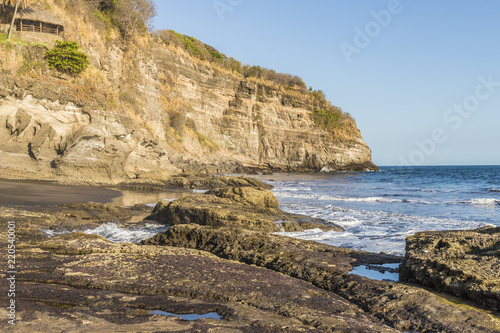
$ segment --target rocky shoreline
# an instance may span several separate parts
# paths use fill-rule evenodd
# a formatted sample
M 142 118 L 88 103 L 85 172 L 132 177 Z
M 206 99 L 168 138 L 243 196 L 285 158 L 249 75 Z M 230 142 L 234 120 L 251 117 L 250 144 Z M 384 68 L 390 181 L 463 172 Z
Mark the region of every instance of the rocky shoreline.
M 172 182 L 184 188 L 206 188 L 207 193 L 182 198 L 169 203 L 161 202 L 154 209 L 141 205 L 125 208 L 93 203 L 44 207 L 0 207 L 1 224 L 16 220 L 18 310 L 16 327 L 9 327 L 6 320 L 0 322 L 0 330 L 18 332 L 47 332 L 56 327 L 62 331 L 226 332 L 499 332 L 500 324 L 498 314 L 453 303 L 421 287 L 425 286 L 467 297 L 493 310 L 498 309 L 500 227 L 473 231 L 424 233 L 408 238 L 406 258 L 353 250 L 275 235 L 274 231 L 293 231 L 319 227 L 339 231 L 339 227 L 320 220 L 282 212 L 275 197 L 264 183 L 245 177 L 180 176 Z M 123 226 L 138 225 L 134 217 L 148 215 L 148 219 L 170 224 L 170 229 L 138 244 L 111 242 L 100 236 L 78 232 L 111 221 L 120 221 Z M 402 263 L 400 280 L 412 283 L 394 283 L 373 280 L 349 273 L 356 266 L 389 263 Z M 200 319 L 188 322 L 178 317 L 153 314 L 154 309 L 176 314 L 195 313 L 217 313 L 222 319 Z M 41 228 L 54 231 L 61 230 L 76 231 L 48 238 Z M 0 246 L 6 248 L 6 228 L 2 228 Z M 131 182 L 128 188 L 150 185 Z M 7 310 L 2 306 L 0 316 L 6 318 Z M 2 284 L 2 294 L 7 286 Z

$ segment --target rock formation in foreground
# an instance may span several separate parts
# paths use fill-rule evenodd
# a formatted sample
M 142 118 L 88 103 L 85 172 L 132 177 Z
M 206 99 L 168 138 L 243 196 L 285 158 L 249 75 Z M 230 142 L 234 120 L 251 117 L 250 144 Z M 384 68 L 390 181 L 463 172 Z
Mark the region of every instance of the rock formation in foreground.
M 500 228 L 488 227 L 476 230 L 428 232 L 419 233 L 407 239 L 406 256 L 400 270 L 400 274 L 403 281 L 417 282 L 440 291 L 445 291 L 460 297 L 469 298 L 494 311 L 500 311 Z
M 381 282 L 349 274 L 353 266 L 400 262 L 400 258 L 388 255 L 363 252 L 274 235 L 269 233 L 274 228 L 269 228 L 261 217 L 266 215 L 276 220 L 276 206 L 272 204 L 272 194 L 265 190 L 229 187 L 224 189 L 213 190 L 204 195 L 181 199 L 168 204 L 158 203 L 151 217 L 167 222 L 172 225 L 170 229 L 145 241 L 143 244 L 195 249 L 209 252 L 221 258 L 258 266 L 309 282 L 318 287 L 340 296 L 362 308 L 366 312 L 401 330 L 425 332 L 494 332 L 497 323 L 485 313 L 461 309 L 422 289 L 397 283 Z M 280 222 L 287 219 L 282 217 Z
M 418 287 L 372 280 L 349 273 L 353 266 L 399 262 L 401 257 L 351 250 L 272 234 L 271 223 L 287 224 L 296 228 L 318 227 L 324 222 L 311 219 L 302 225 L 301 217 L 280 212 L 271 193 L 254 182 L 252 186 L 237 187 L 231 186 L 172 202 L 172 206 L 159 204 L 153 214 L 159 219 L 172 219 L 174 225 L 167 232 L 158 234 L 141 244 L 113 243 L 100 236 L 78 232 L 49 237 L 40 229 L 50 230 L 54 233 L 92 229 L 106 222 L 121 220 L 124 228 L 136 228 L 150 223 L 132 217 L 151 213 L 146 206 L 136 206 L 128 209 L 93 203 L 29 209 L 0 207 L 0 223 L 16 219 L 18 271 L 17 278 L 19 293 L 16 297 L 18 324 L 12 331 L 25 332 L 36 327 L 41 331 L 49 331 L 55 327 L 71 331 L 174 331 L 289 332 L 498 332 L 500 321 L 481 310 L 456 305 Z M 151 314 L 153 310 L 179 314 L 202 314 L 217 312 L 222 319 L 201 319 L 193 322 Z M 226 184 L 252 184 L 243 178 L 227 178 Z M 0 247 L 6 248 L 7 229 L 0 231 Z M 0 330 L 6 330 L 7 321 L 0 321 Z M 5 316 L 7 310 L 1 307 L 0 315 Z
M 285 213 L 278 208 L 278 200 L 271 191 L 257 187 L 226 187 L 212 190 L 203 195 L 187 197 L 170 202 L 159 202 L 155 207 L 152 213 L 147 219 L 163 222 L 172 226 L 182 224 L 206 225 L 212 227 L 227 227 L 237 229 L 244 229 L 269 232 L 288 231 L 301 231 L 307 229 L 319 228 L 326 230 L 345 231 L 339 225 L 301 215 Z

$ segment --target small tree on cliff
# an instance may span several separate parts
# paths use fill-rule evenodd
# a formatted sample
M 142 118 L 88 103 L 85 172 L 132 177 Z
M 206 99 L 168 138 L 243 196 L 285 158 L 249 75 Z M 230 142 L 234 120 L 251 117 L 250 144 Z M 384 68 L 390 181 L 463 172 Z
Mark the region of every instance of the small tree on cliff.
M 13 6 L 15 7 L 13 16 L 11 22 L 9 31 L 7 39 L 10 40 L 11 35 L 13 28 L 18 9 L 19 7 L 23 8 L 23 9 L 27 7 L 32 3 L 34 3 L 38 1 L 36 0 L 4 0 L 3 6 L 8 5 Z
M 156 4 L 155 4 L 154 0 L 126 0 L 112 1 L 108 0 L 109 6 L 113 8 L 115 14 L 111 17 L 120 30 L 124 38 L 128 38 L 136 32 L 143 32 L 148 30 L 152 30 L 153 19 L 157 14 Z
M 79 46 L 77 42 L 66 42 L 56 41 L 56 45 L 53 49 L 46 52 L 45 56 L 51 69 L 55 69 L 61 72 L 69 74 L 78 74 L 85 70 L 89 64 L 89 60 L 87 55 L 79 50 Z

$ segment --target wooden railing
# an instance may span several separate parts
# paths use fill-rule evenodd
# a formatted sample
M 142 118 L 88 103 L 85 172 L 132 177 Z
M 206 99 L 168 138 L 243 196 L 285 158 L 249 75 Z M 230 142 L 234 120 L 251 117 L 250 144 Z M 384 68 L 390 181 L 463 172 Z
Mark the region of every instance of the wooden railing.
M 58 28 L 55 29 L 46 27 L 42 25 L 33 25 L 17 24 L 16 26 L 16 30 L 22 32 L 20 31 L 27 32 L 32 32 L 47 33 L 56 35 L 61 36 L 65 33 Z

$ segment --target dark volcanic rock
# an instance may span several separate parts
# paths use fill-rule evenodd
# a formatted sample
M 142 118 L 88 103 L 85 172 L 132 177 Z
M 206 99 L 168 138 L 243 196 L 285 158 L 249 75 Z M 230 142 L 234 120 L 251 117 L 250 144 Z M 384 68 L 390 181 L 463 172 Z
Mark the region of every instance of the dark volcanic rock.
M 201 332 L 394 332 L 398 330 L 428 332 L 499 332 L 500 321 L 487 313 L 449 303 L 434 294 L 414 286 L 376 281 L 348 273 L 353 266 L 398 261 L 402 258 L 346 249 L 270 234 L 266 227 L 258 232 L 259 226 L 254 220 L 292 228 L 318 221 L 284 213 L 277 209 L 267 191 L 255 188 L 242 190 L 229 188 L 224 190 L 214 190 L 212 194 L 194 196 L 201 199 L 179 209 L 178 216 L 189 213 L 199 218 L 210 206 L 214 214 L 204 217 L 204 221 L 212 221 L 213 225 L 173 225 L 169 231 L 144 242 L 153 245 L 115 244 L 99 236 L 75 233 L 48 238 L 39 228 L 81 230 L 81 225 L 94 225 L 140 213 L 144 206 L 126 210 L 96 204 L 51 207 L 40 211 L 0 207 L 0 223 L 15 219 L 17 240 L 16 251 L 18 293 L 16 293 L 18 322 L 15 332 L 52 331 L 56 328 L 62 331 Z M 435 246 L 443 249 L 449 246 L 449 255 L 479 255 L 481 263 L 498 257 L 498 227 L 457 235 L 457 242 L 448 239 L 436 240 Z M 149 309 L 178 313 L 199 313 L 216 312 L 223 316 L 222 320 L 211 319 L 186 322 L 173 317 L 150 316 Z M 7 231 L 5 227 L 0 233 L 0 247 L 7 248 Z M 0 331 L 7 331 L 7 321 L 0 321 Z M 229 227 L 217 226 L 220 221 L 229 221 Z M 0 316 L 6 318 L 7 310 L 2 306 Z M 229 216 L 241 216 L 241 220 L 224 219 Z M 291 222 L 275 223 L 277 218 Z M 5 284 L 1 284 L 0 291 L 5 294 Z M 459 249 L 458 243 L 469 250 Z
M 127 293 L 97 289 L 86 289 L 43 283 L 33 283 L 19 282 L 19 289 L 23 291 L 18 295 L 16 304 L 18 308 L 18 320 L 15 327 L 7 327 L 6 321 L 0 322 L 0 331 L 5 332 L 157 332 L 208 332 L 212 331 L 221 332 L 250 332 L 254 331 L 265 332 L 277 332 L 257 324 L 253 326 L 238 319 L 237 311 L 243 311 L 248 308 L 229 307 L 222 303 L 202 301 L 179 297 L 160 295 L 146 295 Z M 232 320 L 203 319 L 195 321 L 187 321 L 175 316 L 166 317 L 159 315 L 151 315 L 150 310 L 158 310 L 178 314 L 202 314 L 213 312 Z
M 72 235 L 57 236 L 36 245 L 40 246 L 28 256 L 24 256 L 19 268 L 18 280 L 67 286 L 74 294 L 72 298 L 62 292 L 39 294 L 32 292 L 30 298 L 39 301 L 71 305 L 77 304 L 93 308 L 93 317 L 105 316 L 109 320 L 114 311 L 95 311 L 109 304 L 110 308 L 116 308 L 112 298 L 122 298 L 119 305 L 145 309 L 164 308 L 168 303 L 150 304 L 155 296 L 157 303 L 163 297 L 180 297 L 201 301 L 197 307 L 207 312 L 219 308 L 227 320 L 237 320 L 252 326 L 259 332 L 259 327 L 283 331 L 364 332 L 397 332 L 338 295 L 316 287 L 306 282 L 269 270 L 219 258 L 209 253 L 195 250 L 160 246 L 141 246 L 128 243 L 114 244 L 99 236 L 76 233 Z M 194 302 L 189 302 L 190 311 L 195 311 Z M 75 292 L 73 288 L 86 288 L 81 293 Z M 97 294 L 89 290 L 104 290 Z M 220 325 L 231 326 L 225 320 Z M 86 295 L 95 297 L 85 299 Z M 136 330 L 142 331 L 139 325 Z
M 85 220 L 97 222 L 106 222 L 110 221 L 123 219 L 130 218 L 132 214 L 131 214 L 129 210 L 121 207 L 112 206 L 108 204 L 89 202 L 90 203 L 76 204 L 64 204 L 60 205 L 61 209 L 66 215 L 67 217 L 76 219 L 81 220 Z
M 119 184 L 113 187 L 122 190 L 147 191 L 163 191 L 174 188 L 178 190 L 185 189 L 211 189 L 229 187 L 251 187 L 267 189 L 274 187 L 270 185 L 253 178 L 242 176 L 238 177 L 234 176 L 217 176 L 212 174 L 190 173 L 183 173 L 183 174 L 167 177 L 168 178 L 163 180 L 153 179 L 132 179 L 126 182 Z
M 250 207 L 238 204 L 234 201 L 230 199 L 221 198 L 211 195 L 203 195 L 179 199 L 172 202 L 161 202 L 157 204 L 152 213 L 147 219 L 160 221 L 172 225 L 192 223 L 217 227 L 222 226 L 255 230 L 259 230 L 271 232 L 280 230 L 274 222 L 278 218 L 266 212 L 262 212 Z
M 429 287 L 448 292 L 460 297 L 468 297 L 493 310 L 500 310 L 500 228 L 489 227 L 477 230 L 457 231 L 425 232 L 417 234 L 407 239 L 406 256 L 400 270 L 401 279 L 405 281 L 417 282 Z
M 318 282 L 328 280 L 331 276 L 346 274 L 352 269 L 352 265 L 369 264 L 378 264 L 390 262 L 400 262 L 401 258 L 389 255 L 384 255 L 352 250 L 323 244 L 259 232 L 241 229 L 225 228 L 214 228 L 192 224 L 190 225 L 177 225 L 164 232 L 144 241 L 146 245 L 163 245 L 197 249 L 211 252 L 223 258 L 240 261 L 265 267 L 291 276 Z
M 227 258 L 263 267 L 310 282 L 314 285 L 339 295 L 359 306 L 367 312 L 401 330 L 425 332 L 497 332 L 497 323 L 485 313 L 459 308 L 424 290 L 415 287 L 372 280 L 347 273 L 355 265 L 388 262 L 397 262 L 401 258 L 385 255 L 380 255 L 330 246 L 307 241 L 245 230 L 235 230 L 227 228 L 214 228 L 192 225 L 179 225 L 144 242 L 148 244 L 166 245 L 197 249 L 211 252 L 223 258 Z

